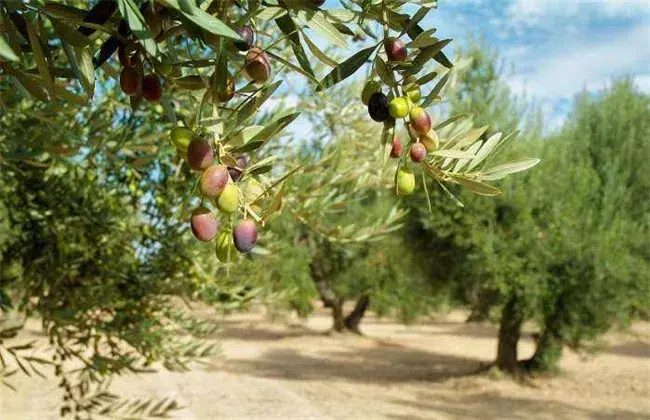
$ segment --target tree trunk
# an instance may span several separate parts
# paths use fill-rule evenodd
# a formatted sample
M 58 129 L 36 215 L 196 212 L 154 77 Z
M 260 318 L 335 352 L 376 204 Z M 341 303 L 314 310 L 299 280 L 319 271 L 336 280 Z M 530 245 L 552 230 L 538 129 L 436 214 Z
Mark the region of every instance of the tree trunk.
M 333 324 L 332 329 L 337 332 L 342 332 L 345 328 L 343 309 L 344 300 L 337 297 L 333 290 L 330 287 L 323 272 L 317 263 L 313 262 L 309 264 L 313 281 L 314 281 L 324 307 L 331 308 L 332 312 Z
M 525 362 L 524 366 L 528 371 L 547 372 L 553 372 L 558 370 L 558 363 L 562 355 L 563 348 L 561 339 L 551 332 L 546 330 L 539 338 L 535 352 L 531 358 Z
M 523 322 L 523 318 L 519 312 L 517 306 L 517 298 L 513 295 L 503 308 L 498 337 L 498 347 L 496 364 L 498 368 L 504 371 L 512 373 L 517 370 L 517 350 L 518 342 L 520 338 L 521 328 Z
M 332 311 L 333 324 L 332 329 L 337 332 L 343 332 L 345 329 L 345 322 L 344 318 L 343 309 L 344 299 L 336 299 L 331 307 Z
M 354 333 L 361 334 L 359 329 L 359 325 L 365 313 L 369 306 L 370 302 L 370 297 L 367 295 L 363 295 L 357 302 L 352 312 L 345 318 L 344 323 L 346 328 Z

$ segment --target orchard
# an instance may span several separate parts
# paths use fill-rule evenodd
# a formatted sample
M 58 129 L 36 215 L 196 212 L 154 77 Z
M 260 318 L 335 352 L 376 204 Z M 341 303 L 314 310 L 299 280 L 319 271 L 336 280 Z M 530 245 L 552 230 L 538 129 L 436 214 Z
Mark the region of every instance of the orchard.
M 545 264 L 542 255 L 559 260 L 562 250 L 533 244 L 551 216 L 562 227 L 562 218 L 580 214 L 539 200 L 534 191 L 544 191 L 549 199 L 567 194 L 536 176 L 538 156 L 556 158 L 554 149 L 531 142 L 535 126 L 484 113 L 485 103 L 465 100 L 482 57 L 480 48 L 453 65 L 448 37 L 423 23 L 436 12 L 438 1 L 158 0 L 28 1 L 0 1 L 0 154 L 3 223 L 0 227 L 0 309 L 41 318 L 50 346 L 43 356 L 26 355 L 33 346 L 8 346 L 21 327 L 0 331 L 0 353 L 29 375 L 51 366 L 64 394 L 60 415 L 89 416 L 97 414 L 164 416 L 178 407 L 176 403 L 124 404 L 107 389 L 111 376 L 148 370 L 156 362 L 171 370 L 188 370 L 190 361 L 212 357 L 216 349 L 200 340 L 214 327 L 177 308 L 173 296 L 221 308 L 244 309 L 255 299 L 278 302 L 304 317 L 312 311 L 315 298 L 332 311 L 333 330 L 360 333 L 359 323 L 370 304 L 378 313 L 396 311 L 409 321 L 434 310 L 431 297 L 443 289 L 485 319 L 494 319 L 491 309 L 501 312 L 497 366 L 510 374 L 547 361 L 546 352 L 523 365 L 506 345 L 528 319 L 540 322 L 544 346 L 556 348 L 569 343 L 579 348 L 583 334 L 567 329 L 561 299 L 580 299 L 546 283 L 552 270 L 602 278 L 609 267 L 591 264 L 596 252 L 586 244 L 574 254 L 577 266 Z M 606 330 L 620 313 L 645 313 L 644 303 L 638 301 L 599 319 L 583 336 Z M 555 185 L 597 181 L 592 172 L 575 170 Z M 473 283 L 453 269 L 437 273 L 430 256 L 472 273 Z M 512 228 L 491 220 L 503 207 L 513 208 Z M 0 358 L 0 382 L 10 384 L 13 367 Z M 589 291 L 605 297 L 607 281 L 589 287 Z M 344 301 L 356 300 L 355 309 L 345 317 Z M 505 197 L 495 182 L 524 171 L 504 183 Z M 595 222 L 587 228 L 604 233 L 605 225 Z M 624 232 L 635 232 L 635 225 L 622 223 Z M 395 255 L 383 255 L 398 240 Z M 295 108 L 282 101 L 298 96 Z M 513 147 L 522 127 L 524 140 Z M 576 317 L 590 318 L 587 308 Z M 480 221 L 475 227 L 462 217 Z M 557 150 L 571 149 L 558 141 Z

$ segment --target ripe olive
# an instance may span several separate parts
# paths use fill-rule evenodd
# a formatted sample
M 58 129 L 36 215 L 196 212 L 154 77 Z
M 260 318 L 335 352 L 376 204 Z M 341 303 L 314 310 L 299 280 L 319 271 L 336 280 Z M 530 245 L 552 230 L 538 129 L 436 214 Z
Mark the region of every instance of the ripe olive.
M 384 41 L 384 47 L 389 61 L 397 62 L 401 62 L 406 60 L 407 56 L 407 50 L 403 42 L 396 38 L 389 38 Z
M 150 73 L 145 76 L 142 81 L 142 93 L 145 99 L 150 102 L 154 103 L 159 101 L 162 95 L 162 86 L 158 77 L 154 73 Z
M 371 118 L 375 121 L 379 122 L 386 121 L 390 116 L 388 99 L 383 93 L 379 92 L 374 92 L 370 97 L 368 103 L 368 111 Z
M 422 143 L 413 143 L 410 148 L 410 156 L 412 160 L 413 161 L 417 163 L 420 162 L 426 158 L 427 152 L 426 148 L 425 147 Z
M 152 37 L 155 38 L 162 32 L 162 21 L 159 16 L 154 9 L 154 7 L 150 5 L 149 7 L 146 7 L 143 13 L 143 16 L 151 32 Z
M 391 151 L 390 156 L 393 158 L 398 158 L 402 155 L 403 151 L 403 147 L 400 138 L 396 136 L 393 138 L 393 142 Z
M 423 108 L 419 107 L 415 107 L 411 109 L 409 114 L 411 126 L 417 133 L 424 134 L 428 132 L 431 128 L 431 120 L 429 114 Z
M 405 97 L 398 97 L 391 100 L 389 105 L 389 109 L 390 115 L 394 118 L 402 118 L 406 117 L 409 113 L 409 100 Z
M 250 49 L 254 45 L 255 41 L 255 32 L 249 25 L 244 25 L 236 31 L 244 41 L 239 41 L 233 42 L 236 48 L 241 51 L 246 51 Z
M 122 70 L 120 74 L 120 86 L 123 92 L 130 96 L 136 95 L 141 92 L 142 88 L 142 77 L 135 68 L 127 67 L 125 66 Z
M 250 251 L 253 248 L 257 241 L 258 235 L 256 226 L 254 221 L 250 219 L 245 219 L 239 221 L 233 232 L 233 239 L 235 247 L 239 252 L 246 253 Z
M 189 143 L 193 140 L 194 135 L 193 131 L 185 127 L 174 127 L 170 132 L 170 138 L 173 145 L 182 153 L 186 155 Z
M 242 174 L 248 162 L 247 161 L 247 157 L 244 155 L 242 155 L 237 158 L 236 163 L 237 163 L 236 167 L 229 167 L 228 170 L 230 174 L 231 179 L 235 182 L 238 181 Z
M 401 168 L 398 172 L 396 179 L 397 189 L 397 193 L 401 196 L 405 196 L 410 194 L 414 191 L 415 187 L 415 176 L 412 171 L 406 168 Z
M 232 183 L 227 183 L 219 196 L 217 201 L 217 205 L 220 210 L 225 213 L 231 213 L 237 210 L 239 203 L 240 193 L 238 188 Z
M 420 142 L 424 145 L 428 153 L 435 151 L 439 146 L 439 139 L 437 133 L 432 129 L 425 134 L 420 135 Z
M 219 227 L 219 222 L 209 209 L 202 206 L 193 211 L 190 222 L 192 231 L 195 237 L 200 241 L 206 242 L 212 240 L 217 234 Z
M 204 139 L 194 139 L 188 144 L 187 155 L 187 161 L 190 167 L 195 170 L 201 170 L 206 168 L 211 165 L 214 159 L 214 156 L 212 148 L 209 142 Z
M 364 105 L 368 105 L 371 95 L 377 92 L 381 92 L 381 85 L 379 82 L 371 80 L 366 83 L 363 88 L 361 98 Z
M 253 47 L 247 52 L 245 59 L 245 72 L 254 82 L 263 83 L 270 77 L 271 67 L 268 55 L 258 47 Z
M 216 164 L 208 167 L 202 174 L 199 183 L 199 188 L 202 195 L 208 198 L 216 198 L 222 193 L 228 182 L 228 172 L 226 167 L 220 164 Z

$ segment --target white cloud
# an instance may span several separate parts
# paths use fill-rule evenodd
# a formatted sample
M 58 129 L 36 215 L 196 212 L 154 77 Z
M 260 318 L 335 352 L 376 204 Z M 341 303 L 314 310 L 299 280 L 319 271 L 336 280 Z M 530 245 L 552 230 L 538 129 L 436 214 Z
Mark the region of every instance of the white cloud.
M 549 20 L 557 17 L 586 20 L 590 13 L 610 17 L 624 17 L 637 16 L 641 14 L 650 14 L 650 1 L 646 0 L 513 0 L 507 8 L 507 13 L 510 23 L 519 26 L 534 26 L 543 24 Z
M 540 97 L 567 97 L 584 88 L 590 90 L 601 89 L 613 76 L 638 73 L 640 68 L 646 71 L 650 66 L 650 25 L 638 25 L 609 39 L 591 40 L 584 39 L 575 43 L 553 44 L 553 51 L 545 53 L 534 48 L 529 50 L 527 67 L 531 70 L 516 74 L 511 81 L 511 85 L 515 91 L 528 93 Z M 648 84 L 647 79 L 642 79 L 639 84 Z M 515 51 L 520 56 L 521 51 Z

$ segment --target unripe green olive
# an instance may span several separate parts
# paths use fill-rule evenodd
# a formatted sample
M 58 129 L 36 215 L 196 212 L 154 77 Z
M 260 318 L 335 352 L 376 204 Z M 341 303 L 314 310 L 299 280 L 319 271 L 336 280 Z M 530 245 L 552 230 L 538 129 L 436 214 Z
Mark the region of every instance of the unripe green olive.
M 405 79 L 403 87 L 404 93 L 405 91 L 406 96 L 410 98 L 412 102 L 417 103 L 421 98 L 421 91 L 420 86 L 416 84 L 417 78 L 413 76 L 410 76 Z
M 405 97 L 399 97 L 391 100 L 389 104 L 389 111 L 390 115 L 394 118 L 402 118 L 406 117 L 409 113 L 409 100 Z
M 377 92 L 381 92 L 382 85 L 378 82 L 373 80 L 369 80 L 364 86 L 361 97 L 362 101 L 364 105 L 368 105 L 370 98 L 373 94 Z
M 431 129 L 425 134 L 420 135 L 420 141 L 425 147 L 428 153 L 435 151 L 439 146 L 439 138 L 435 130 Z
M 223 192 L 228 182 L 229 175 L 227 167 L 225 165 L 217 164 L 208 167 L 202 174 L 199 183 L 199 188 L 202 196 L 209 198 L 216 198 Z
M 219 261 L 226 263 L 234 261 L 238 258 L 238 253 L 232 241 L 232 237 L 230 232 L 224 231 L 218 235 L 216 242 L 216 255 Z
M 219 197 L 217 201 L 217 205 L 220 210 L 225 213 L 232 213 L 237 209 L 239 204 L 240 194 L 239 189 L 232 183 L 228 183 L 224 188 Z
M 411 109 L 409 114 L 411 126 L 417 133 L 424 134 L 428 132 L 431 128 L 431 120 L 429 114 L 423 108 L 419 107 L 415 107 Z
M 425 147 L 422 143 L 413 143 L 410 148 L 410 151 L 409 151 L 412 161 L 418 163 L 425 159 L 427 154 L 427 151 Z
M 170 132 L 170 137 L 171 141 L 180 153 L 186 154 L 189 144 L 192 140 L 194 136 L 193 131 L 185 127 L 174 127 Z
M 398 195 L 403 196 L 409 195 L 414 192 L 415 186 L 415 176 L 412 171 L 406 168 L 401 168 L 398 172 L 396 179 L 397 189 Z
M 206 242 L 212 240 L 217 234 L 219 227 L 219 222 L 208 208 L 204 207 L 200 207 L 195 209 L 191 217 L 190 223 L 192 232 L 198 241 Z

